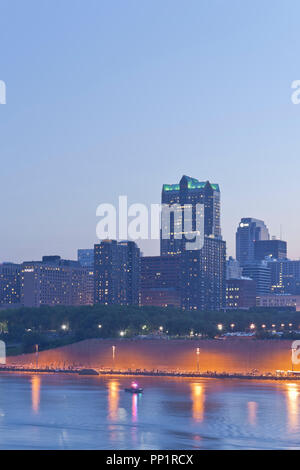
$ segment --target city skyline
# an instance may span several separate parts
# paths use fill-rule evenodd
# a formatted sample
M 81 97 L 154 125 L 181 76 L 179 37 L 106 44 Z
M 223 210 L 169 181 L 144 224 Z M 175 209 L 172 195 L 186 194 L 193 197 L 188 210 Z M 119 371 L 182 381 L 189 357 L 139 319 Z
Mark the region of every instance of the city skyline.
M 0 32 L 3 48 L 0 61 L 1 77 L 7 88 L 6 104 L 0 106 L 1 165 L 2 222 L 4 229 L 0 234 L 0 261 L 19 262 L 27 258 L 40 259 L 44 253 L 60 254 L 65 258 L 75 258 L 77 248 L 92 247 L 95 241 L 96 207 L 103 202 L 114 203 L 119 195 L 127 194 L 129 203 L 139 202 L 148 205 L 159 201 L 162 184 L 178 180 L 183 173 L 203 180 L 218 181 L 222 194 L 222 235 L 228 246 L 227 254 L 235 256 L 234 241 L 236 227 L 242 216 L 265 220 L 271 234 L 279 237 L 281 225 L 284 240 L 288 241 L 290 259 L 300 258 L 298 210 L 299 142 L 300 107 L 293 104 L 291 84 L 299 78 L 297 39 L 299 3 L 292 1 L 290 10 L 279 1 L 272 2 L 272 8 L 257 1 L 242 5 L 234 0 L 228 5 L 216 0 L 208 3 L 191 1 L 188 6 L 178 1 L 154 2 L 144 5 L 133 2 L 110 4 L 91 0 L 84 9 L 80 1 L 62 4 L 59 9 L 47 2 L 40 4 L 30 0 L 15 9 L 11 2 L 4 1 Z M 139 244 L 146 255 L 159 254 L 159 242 Z M 286 204 L 287 197 L 294 204 Z

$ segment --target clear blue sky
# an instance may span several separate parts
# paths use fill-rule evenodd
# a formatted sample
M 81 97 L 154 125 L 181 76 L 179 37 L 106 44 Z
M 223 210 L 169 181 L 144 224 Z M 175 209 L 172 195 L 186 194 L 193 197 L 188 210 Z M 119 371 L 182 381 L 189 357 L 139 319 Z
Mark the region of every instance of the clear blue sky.
M 300 44 L 300 4 L 298 0 L 188 0 L 0 0 L 0 79 L 7 83 L 7 105 L 0 105 L 1 205 L 0 260 L 40 259 L 43 254 L 56 254 L 75 259 L 77 248 L 91 247 L 95 241 L 96 207 L 102 202 L 116 202 L 118 195 L 128 194 L 129 202 L 152 203 L 159 202 L 162 183 L 176 183 L 183 174 L 219 183 L 222 191 L 222 232 L 228 246 L 228 254 L 234 254 L 235 231 L 240 217 L 256 217 L 265 220 L 271 233 L 278 236 L 282 224 L 284 237 L 288 242 L 290 258 L 300 258 L 299 182 L 300 170 L 300 107 L 291 103 L 291 82 L 300 78 L 299 48 Z M 147 246 L 145 253 L 153 253 L 154 247 Z

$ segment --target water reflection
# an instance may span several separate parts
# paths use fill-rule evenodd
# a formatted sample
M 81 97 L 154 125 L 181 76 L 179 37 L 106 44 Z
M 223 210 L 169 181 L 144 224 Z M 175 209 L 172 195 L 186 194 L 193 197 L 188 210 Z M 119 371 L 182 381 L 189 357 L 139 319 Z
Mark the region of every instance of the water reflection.
M 291 431 L 296 429 L 298 425 L 299 411 L 298 401 L 299 397 L 299 389 L 297 384 L 295 383 L 288 383 L 287 385 L 286 383 L 287 391 L 287 397 L 288 419 L 288 426 Z
M 132 395 L 132 422 L 137 422 L 138 414 L 138 395 L 134 393 Z
M 38 413 L 39 412 L 40 402 L 40 395 L 41 381 L 41 377 L 38 375 L 34 375 L 31 379 L 31 389 L 32 405 L 32 409 L 34 413 Z
M 204 415 L 204 410 L 205 396 L 204 389 L 203 385 L 202 385 L 198 383 L 192 383 L 191 386 L 191 395 L 193 407 L 192 405 L 192 411 L 193 419 L 198 422 L 199 422 L 203 421 Z
M 257 420 L 257 415 L 258 403 L 252 401 L 247 403 L 248 411 L 248 421 L 252 426 L 256 426 Z
M 114 421 L 118 418 L 119 398 L 119 389 L 118 382 L 113 380 L 109 382 L 108 387 L 108 416 L 109 420 Z

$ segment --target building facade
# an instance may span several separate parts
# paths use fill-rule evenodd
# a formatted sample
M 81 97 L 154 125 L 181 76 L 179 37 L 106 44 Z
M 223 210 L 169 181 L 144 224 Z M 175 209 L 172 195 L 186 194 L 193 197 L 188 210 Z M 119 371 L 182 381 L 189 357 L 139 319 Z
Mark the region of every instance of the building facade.
M 257 306 L 259 307 L 284 309 L 286 307 L 295 309 L 296 311 L 300 311 L 300 295 L 284 294 L 272 294 L 268 295 L 262 295 L 257 297 Z
M 254 242 L 254 258 L 258 261 L 263 260 L 268 257 L 279 260 L 280 259 L 287 259 L 287 242 L 272 238 L 274 239 L 268 240 L 258 240 Z
M 86 267 L 93 268 L 94 264 L 94 249 L 78 249 L 77 252 L 77 257 L 78 261 L 81 266 Z
M 256 282 L 249 278 L 242 278 L 236 279 L 228 279 L 226 282 L 226 308 L 231 309 L 248 309 L 256 306 Z
M 159 256 L 141 257 L 141 305 L 143 306 L 176 307 L 181 307 L 180 271 L 180 255 L 176 256 Z
M 100 303 L 107 305 L 113 304 L 128 305 L 139 305 L 140 301 L 140 251 L 135 242 L 127 241 L 118 243 L 116 240 L 104 240 L 94 246 L 94 304 Z
M 253 218 L 242 218 L 237 230 L 236 235 L 236 259 L 240 262 L 241 266 L 251 263 L 255 260 L 254 251 L 254 245 L 255 241 L 262 240 L 269 240 L 269 232 L 264 222 L 260 220 Z
M 20 272 L 20 265 L 12 263 L 4 263 L 0 265 L 0 308 L 3 308 L 11 306 L 20 304 L 21 289 Z
M 91 302 L 91 296 L 87 294 L 90 287 L 89 269 L 81 266 L 77 261 L 63 260 L 58 256 L 46 256 L 40 261 L 24 262 L 21 266 L 21 304 L 28 307 L 39 307 L 43 305 L 53 306 L 58 305 L 72 306 L 89 305 Z
M 263 295 L 270 294 L 271 290 L 271 272 L 267 262 L 265 261 L 255 262 L 250 264 L 246 264 L 243 268 L 243 276 L 248 277 L 252 279 L 256 282 L 256 289 L 257 295 Z
M 220 239 L 205 237 L 203 249 L 199 250 L 191 250 L 183 252 L 180 256 L 181 260 L 181 266 L 180 270 L 181 278 L 181 298 L 182 308 L 186 310 L 206 310 L 210 311 L 222 309 L 226 307 L 226 243 Z
M 201 182 L 196 179 L 184 175 L 178 184 L 164 184 L 162 190 L 162 198 L 161 196 L 162 208 L 161 251 L 161 256 L 176 255 L 185 251 L 186 242 L 191 240 L 198 225 L 196 221 L 204 217 L 204 235 L 217 238 L 221 238 L 220 216 L 220 192 L 219 185 L 210 183 L 209 181 Z M 192 212 L 184 217 L 184 206 Z M 199 209 L 199 205 L 203 205 L 204 213 Z

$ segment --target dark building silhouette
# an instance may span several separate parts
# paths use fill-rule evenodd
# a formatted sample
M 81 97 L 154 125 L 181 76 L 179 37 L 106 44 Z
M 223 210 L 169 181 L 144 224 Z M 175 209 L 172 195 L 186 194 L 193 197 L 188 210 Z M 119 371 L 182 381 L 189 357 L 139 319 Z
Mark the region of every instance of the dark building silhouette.
M 170 255 L 175 255 L 184 251 L 187 239 L 191 231 L 196 231 L 197 204 L 204 205 L 204 234 L 208 236 L 213 236 L 216 238 L 221 238 L 220 216 L 220 194 L 219 185 L 210 183 L 209 181 L 201 182 L 194 178 L 183 176 L 178 184 L 163 184 L 161 201 L 163 205 L 162 212 L 161 251 L 161 255 L 165 256 Z M 183 218 L 183 205 L 191 207 L 192 215 L 190 221 Z M 188 224 L 190 222 L 191 230 L 183 231 L 184 223 Z M 183 233 L 182 238 L 176 238 L 176 234 Z M 179 227 L 178 220 L 182 216 L 182 223 Z M 173 211 L 169 212 L 171 207 Z
M 104 240 L 99 244 L 95 244 L 94 249 L 94 303 L 129 305 L 139 305 L 140 283 L 140 250 L 134 242 L 128 241 L 118 243 L 116 240 Z
M 254 256 L 255 260 L 263 260 L 267 257 L 271 257 L 274 259 L 287 259 L 287 242 L 281 240 L 273 239 L 271 240 L 256 240 L 254 243 Z
M 141 257 L 141 305 L 157 306 L 166 307 L 170 306 L 177 307 L 181 307 L 180 271 L 180 256 L 150 256 L 150 257 Z
M 20 290 L 21 286 L 20 277 L 20 265 L 12 263 L 4 263 L 0 265 L 0 307 L 10 306 L 13 305 L 20 304 Z
M 242 278 L 236 279 L 228 279 L 226 282 L 226 307 L 230 309 L 247 309 L 256 306 L 256 282 L 249 278 Z
M 251 263 L 255 260 L 254 251 L 254 245 L 255 241 L 262 240 L 269 240 L 269 233 L 267 228 L 264 222 L 260 220 L 252 218 L 242 218 L 237 230 L 236 235 L 236 259 L 239 261 L 241 266 L 246 264 Z

